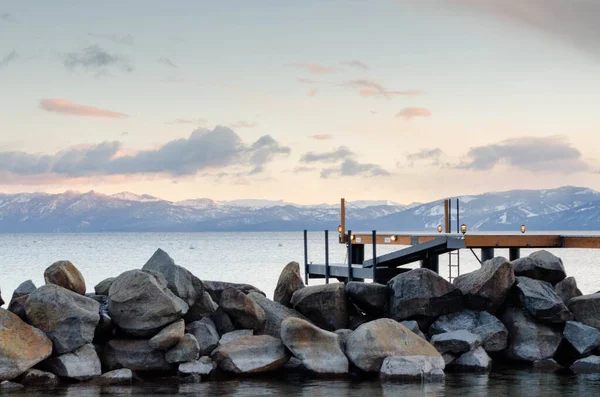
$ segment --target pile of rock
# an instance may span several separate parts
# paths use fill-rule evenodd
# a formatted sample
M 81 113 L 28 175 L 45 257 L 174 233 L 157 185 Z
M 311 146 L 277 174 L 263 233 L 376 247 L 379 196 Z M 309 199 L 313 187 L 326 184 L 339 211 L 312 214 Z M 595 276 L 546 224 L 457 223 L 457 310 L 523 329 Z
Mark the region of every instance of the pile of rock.
M 493 360 L 517 360 L 541 367 L 569 367 L 576 372 L 600 371 L 600 294 L 582 296 L 573 278 L 567 278 L 561 260 L 543 250 L 511 263 L 501 257 L 485 262 L 479 270 L 460 276 L 452 284 L 428 269 L 417 269 L 398 275 L 386 285 L 358 282 L 338 283 L 305 287 L 298 263 L 292 262 L 283 269 L 272 301 L 252 285 L 201 280 L 175 262 L 167 253 L 159 249 L 141 269 L 126 271 L 117 277 L 106 279 L 94 287 L 95 293 L 86 295 L 85 279 L 72 263 L 64 261 L 53 264 L 44 273 L 46 284 L 38 289 L 28 280 L 15 290 L 7 310 L 0 309 L 0 380 L 26 385 L 58 383 L 59 379 L 107 384 L 129 383 L 148 374 L 181 377 L 194 381 L 216 373 L 251 374 L 277 370 L 302 371 L 331 376 L 376 373 L 383 379 L 434 381 L 444 378 L 444 370 L 478 372 L 489 372 Z

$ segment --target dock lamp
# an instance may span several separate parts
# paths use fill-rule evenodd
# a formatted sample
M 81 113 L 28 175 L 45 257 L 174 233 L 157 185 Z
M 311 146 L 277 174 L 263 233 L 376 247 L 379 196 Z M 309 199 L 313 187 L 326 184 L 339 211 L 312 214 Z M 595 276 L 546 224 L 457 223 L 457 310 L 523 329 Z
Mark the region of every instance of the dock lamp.
M 466 234 L 467 230 L 467 226 L 466 224 L 462 224 L 461 227 L 461 231 L 463 235 Z
M 443 229 L 441 225 L 438 225 L 437 229 L 438 233 L 442 233 Z
M 521 233 L 525 233 L 526 231 L 526 227 L 525 225 L 521 225 L 521 229 L 520 227 Z
M 397 236 L 396 235 L 392 235 L 390 238 L 391 241 L 395 241 L 397 240 Z
M 343 232 L 342 227 L 340 224 L 337 229 L 340 234 Z

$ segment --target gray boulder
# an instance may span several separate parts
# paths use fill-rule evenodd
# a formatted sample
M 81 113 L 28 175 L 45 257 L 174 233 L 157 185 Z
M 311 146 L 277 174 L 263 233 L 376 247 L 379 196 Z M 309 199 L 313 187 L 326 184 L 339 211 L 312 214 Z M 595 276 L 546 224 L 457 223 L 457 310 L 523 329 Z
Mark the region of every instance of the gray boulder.
M 215 325 L 215 327 L 219 334 L 222 335 L 233 331 L 236 329 L 229 315 L 219 306 L 214 313 L 210 315 L 210 319 Z
M 133 373 L 130 369 L 124 368 L 110 371 L 103 374 L 97 379 L 92 384 L 105 386 L 114 385 L 128 385 L 132 383 L 133 379 Z
M 441 316 L 430 327 L 429 332 L 432 336 L 437 334 L 462 330 L 466 330 L 478 335 L 483 342 L 484 349 L 488 352 L 496 352 L 504 350 L 507 345 L 508 331 L 499 319 L 492 315 L 486 312 L 478 312 L 468 310 Z
M 0 392 L 5 392 L 9 393 L 13 391 L 19 390 L 24 388 L 25 387 L 21 384 L 15 382 L 7 381 L 4 381 L 0 382 Z M 2 300 L 2 304 L 4 303 Z
M 285 266 L 280 275 L 274 293 L 274 301 L 283 305 L 289 307 L 292 296 L 296 291 L 305 287 L 300 271 L 300 265 L 296 262 L 291 262 Z
M 348 328 L 348 305 L 344 283 L 333 283 L 306 287 L 295 292 L 291 300 L 291 306 L 319 327 L 326 330 L 333 331 L 340 329 Z
M 564 368 L 553 359 L 545 359 L 543 360 L 538 360 L 533 362 L 532 364 L 533 368 L 539 371 L 548 371 L 553 372 L 561 369 Z
M 86 286 L 84 278 L 77 268 L 69 261 L 57 261 L 45 270 L 44 277 L 46 284 L 54 284 L 77 293 L 84 296 L 86 292 Z
M 33 280 L 27 280 L 19 285 L 14 291 L 12 297 L 12 299 L 18 298 L 23 296 L 27 296 L 36 290 L 37 288 L 33 282 L 31 281 Z
M 186 333 L 177 345 L 168 351 L 165 355 L 165 360 L 170 363 L 180 363 L 192 361 L 198 359 L 200 356 L 200 350 L 198 342 L 193 334 Z
M 221 296 L 220 307 L 242 328 L 255 330 L 256 332 L 260 332 L 264 329 L 266 320 L 266 315 L 263 309 L 253 300 L 241 291 L 235 288 L 228 287 L 224 290 Z
M 515 276 L 520 277 L 527 277 L 548 282 L 554 285 L 566 278 L 566 273 L 561 259 L 547 251 L 543 250 L 532 253 L 528 257 L 524 257 L 513 261 Z
M 346 285 L 346 294 L 354 304 L 367 314 L 371 315 L 382 316 L 386 311 L 389 291 L 386 285 L 375 283 L 353 282 L 348 282 Z
M 26 321 L 25 304 L 28 297 L 31 293 L 37 289 L 35 285 L 31 280 L 27 280 L 19 285 L 13 293 L 11 300 L 7 308 L 9 311 L 15 314 L 24 321 Z
M 571 299 L 568 304 L 568 308 L 573 314 L 575 316 L 575 320 L 580 322 L 586 325 L 591 326 L 599 330 L 600 330 L 600 293 L 596 293 L 596 294 L 579 296 Z
M 525 277 L 517 277 L 517 286 L 521 302 L 531 315 L 543 322 L 556 323 L 562 323 L 573 319 L 573 315 L 567 308 L 560 297 L 556 293 L 550 283 Z
M 255 302 L 259 306 L 262 308 L 265 314 L 265 325 L 262 333 L 278 338 L 280 338 L 282 321 L 291 317 L 307 320 L 302 314 L 277 302 L 272 301 L 260 294 L 251 291 L 247 296 Z
M 188 311 L 188 305 L 167 287 L 167 282 L 161 273 L 149 271 L 131 270 L 119 275 L 109 289 L 109 302 L 108 309 L 112 319 L 121 329 L 132 336 L 141 337 L 154 335 L 165 326 L 178 320 Z
M 133 340 L 113 339 L 106 344 L 103 350 L 101 359 L 103 366 L 110 370 L 126 368 L 136 372 L 151 371 L 169 371 L 174 369 L 174 366 L 165 360 L 165 354 L 163 350 L 153 348 L 149 345 L 148 341 L 139 339 Z
M 215 328 L 214 323 L 208 319 L 203 319 L 187 325 L 185 329 L 187 333 L 194 335 L 195 338 L 198 344 L 199 352 L 199 356 L 209 355 L 218 345 L 219 341 L 219 335 Z M 186 361 L 192 361 L 191 359 Z
M 200 357 L 200 359 L 180 364 L 178 369 L 181 374 L 190 375 L 210 375 L 217 367 L 216 363 L 213 362 L 210 357 L 206 356 Z
M 102 374 L 101 363 L 93 344 L 86 344 L 73 352 L 54 357 L 47 360 L 40 364 L 40 368 L 44 370 L 52 373 L 62 378 L 75 379 L 73 380 L 83 381 L 98 377 Z
M 93 341 L 96 327 L 100 319 L 99 310 L 101 305 L 94 300 L 56 285 L 49 284 L 41 287 L 31 293 L 25 303 L 26 316 L 30 324 L 44 332 L 53 342 L 53 353 L 58 355 L 71 352 Z
M 108 295 L 109 290 L 111 286 L 115 279 L 115 277 L 111 277 L 104 280 L 97 284 L 94 288 L 96 295 Z
M 600 346 L 600 331 L 593 327 L 588 326 L 578 322 L 571 321 L 567 321 L 564 328 L 563 333 L 564 338 L 570 343 L 580 356 L 583 356 L 591 352 L 595 349 Z
M 443 371 L 445 364 L 441 358 L 428 356 L 391 356 L 385 358 L 380 369 L 380 378 L 394 380 L 423 382 L 440 380 L 439 378 L 443 379 L 444 375 Z
M 423 338 L 423 339 L 427 339 L 425 335 L 421 332 L 418 322 L 413 320 L 407 320 L 399 322 L 410 330 L 410 331 Z
M 156 349 L 167 350 L 172 348 L 178 344 L 184 336 L 185 332 L 185 324 L 183 320 L 179 320 L 174 323 L 166 327 L 153 337 L 149 340 L 149 344 L 152 348 Z
M 334 333 L 320 329 L 309 322 L 298 318 L 290 317 L 283 321 L 281 327 L 281 338 L 284 344 L 292 353 L 309 371 L 320 374 L 344 374 L 348 373 L 348 361 L 342 349 L 342 344 L 338 335 Z
M 478 347 L 478 348 L 463 354 L 452 363 L 452 367 L 457 370 L 463 372 L 489 372 L 491 368 L 492 361 L 486 352 L 482 347 Z
M 467 307 L 475 310 L 486 311 L 494 314 L 502 304 L 508 295 L 515 281 L 514 271 L 511 263 L 502 257 L 497 257 L 483 263 L 481 267 L 475 271 L 458 276 L 453 283 L 462 292 L 465 297 Z
M 204 291 L 202 299 L 196 301 L 186 314 L 184 318 L 187 323 L 193 322 L 212 315 L 217 311 L 219 307 L 212 299 L 210 295 L 207 291 Z
M 241 291 L 245 294 L 248 294 L 252 292 L 256 292 L 265 296 L 267 295 L 257 288 L 251 285 L 247 284 L 233 283 L 217 281 L 203 281 L 205 289 L 210 295 L 214 302 L 220 305 L 221 295 L 226 288 L 235 288 Z
M 31 369 L 26 371 L 23 375 L 19 377 L 19 381 L 22 385 L 27 386 L 53 386 L 58 385 L 60 381 L 58 377 L 54 374 L 50 372 L 47 372 L 36 369 Z
M 574 372 L 579 374 L 588 373 L 600 373 L 600 356 L 589 356 L 591 357 L 584 358 L 576 361 L 570 368 Z
M 568 277 L 556 284 L 554 288 L 556 293 L 562 300 L 565 305 L 569 302 L 569 300 L 575 297 L 582 296 L 582 292 L 578 289 L 576 281 L 574 277 Z
M 449 352 L 455 354 L 468 352 L 482 345 L 482 339 L 477 335 L 465 330 L 459 330 L 435 335 L 431 339 L 431 343 L 441 354 Z
M 225 344 L 245 337 L 252 336 L 254 335 L 254 331 L 250 329 L 251 330 L 238 330 L 227 333 L 221 336 L 220 340 L 218 341 L 218 345 L 220 346 Z
M 423 268 L 419 268 L 401 274 L 388 281 L 390 292 L 389 311 L 390 317 L 398 321 L 413 319 L 419 320 L 424 318 L 429 319 L 437 318 L 441 315 L 459 311 L 463 308 L 463 297 L 460 290 L 431 270 Z
M 466 310 L 462 311 L 441 316 L 431 325 L 428 332 L 430 336 L 454 331 L 463 330 L 471 331 L 480 325 L 479 314 L 481 312 L 477 312 L 470 310 Z
M 267 335 L 245 337 L 218 347 L 211 355 L 211 359 L 215 362 L 221 370 L 237 374 L 246 374 L 273 371 L 283 367 L 289 359 L 284 345 L 281 340 Z

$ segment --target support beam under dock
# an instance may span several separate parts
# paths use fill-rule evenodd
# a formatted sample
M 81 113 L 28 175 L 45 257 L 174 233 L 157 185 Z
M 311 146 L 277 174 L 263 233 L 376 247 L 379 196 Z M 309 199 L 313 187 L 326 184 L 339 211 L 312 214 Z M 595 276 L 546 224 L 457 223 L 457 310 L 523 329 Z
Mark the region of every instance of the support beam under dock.
M 482 248 L 481 251 L 481 262 L 484 263 L 489 260 L 493 259 L 495 254 L 494 252 L 494 248 Z
M 515 260 L 520 258 L 520 248 L 510 248 L 509 251 L 509 259 L 511 262 Z

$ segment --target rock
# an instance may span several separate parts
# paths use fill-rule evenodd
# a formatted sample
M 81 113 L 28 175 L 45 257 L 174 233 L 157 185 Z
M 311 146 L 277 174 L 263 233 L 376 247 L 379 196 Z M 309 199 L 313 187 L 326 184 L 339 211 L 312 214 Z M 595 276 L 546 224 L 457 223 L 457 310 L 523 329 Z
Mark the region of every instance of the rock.
M 109 290 L 109 303 L 108 308 L 112 319 L 121 329 L 132 336 L 141 337 L 154 335 L 165 326 L 178 320 L 188 311 L 188 305 L 167 288 L 167 282 L 161 273 L 137 270 L 132 270 L 123 273 L 115 279 Z
M 54 374 L 50 372 L 47 372 L 36 369 L 30 369 L 23 374 L 19 379 L 20 383 L 25 386 L 53 386 L 59 384 L 59 378 Z
M 188 375 L 208 375 L 215 370 L 218 366 L 209 357 L 205 356 L 197 360 L 192 361 L 185 363 L 180 364 L 178 369 L 180 373 Z
M 561 333 L 544 324 L 536 323 L 531 315 L 523 308 L 508 307 L 502 315 L 501 320 L 509 332 L 509 343 L 507 351 L 507 356 L 511 359 L 532 362 L 553 357 L 559 347 L 562 337 Z
M 464 372 L 490 372 L 492 360 L 481 346 L 477 348 L 462 355 L 452 363 L 453 368 L 459 371 Z
M 104 280 L 97 284 L 94 288 L 95 293 L 98 295 L 108 295 L 108 294 L 110 287 L 116 278 L 115 277 L 111 277 Z
M 297 291 L 292 295 L 291 306 L 319 327 L 326 330 L 333 331 L 340 329 L 348 328 L 348 305 L 344 283 L 333 283 L 306 287 Z
M 33 280 L 27 280 L 19 285 L 14 291 L 11 299 L 15 299 L 23 296 L 27 296 L 37 289 L 36 285 L 31 281 Z
M 593 351 L 593 350 L 600 346 L 600 331 L 593 327 L 588 326 L 578 322 L 571 321 L 567 321 L 563 333 L 564 337 L 577 352 L 581 357 Z
M 242 328 L 255 330 L 256 332 L 260 332 L 264 329 L 266 320 L 266 315 L 263 309 L 254 301 L 241 291 L 235 288 L 228 287 L 224 290 L 221 296 L 220 307 Z
M 543 371 L 556 371 L 561 369 L 564 368 L 553 359 L 545 359 L 543 360 L 538 360 L 533 362 L 533 368 Z
M 25 307 L 25 303 L 28 298 L 29 295 L 24 295 L 26 296 L 22 296 L 12 299 L 7 309 L 11 312 L 16 315 L 24 321 L 27 321 Z
M 519 295 L 521 302 L 531 315 L 543 322 L 556 323 L 562 323 L 573 319 L 573 315 L 567 308 L 560 297 L 556 293 L 550 283 L 525 277 L 517 277 L 517 284 L 516 286 L 520 293 Z
M 296 291 L 305 287 L 300 271 L 300 265 L 296 262 L 291 262 L 285 266 L 280 275 L 274 293 L 274 301 L 283 305 L 289 307 L 292 296 Z
M 355 330 L 360 326 L 371 321 L 373 321 L 377 319 L 378 318 L 366 315 L 356 315 L 350 317 L 348 323 L 348 329 L 353 330 Z
M 441 316 L 431 325 L 428 332 L 430 336 L 450 332 L 461 330 L 466 330 L 471 331 L 480 325 L 479 317 L 479 313 L 471 310 L 466 310 L 457 312 Z
M 227 372 L 239 374 L 256 373 L 276 370 L 284 366 L 289 359 L 284 346 L 281 340 L 267 335 L 245 337 L 218 347 L 211 355 L 212 360 L 216 362 L 219 368 Z
M 149 344 L 147 340 L 131 340 L 113 339 L 106 344 L 103 350 L 102 357 L 102 364 L 109 370 L 127 368 L 133 371 L 168 371 L 174 369 L 172 365 L 166 361 L 164 351 L 152 348 Z
M 289 360 L 284 366 L 283 368 L 288 372 L 299 372 L 297 373 L 307 372 L 307 371 L 306 367 L 302 364 L 302 361 L 292 356 Z
M 228 287 L 235 288 L 241 291 L 245 294 L 248 294 L 252 292 L 256 292 L 266 297 L 266 294 L 257 288 L 251 285 L 247 284 L 242 284 L 225 282 L 217 281 L 203 281 L 205 289 L 210 295 L 214 302 L 220 305 L 221 297 L 222 292 Z
M 554 288 L 558 296 L 562 299 L 563 303 L 567 304 L 569 300 L 575 297 L 582 296 L 582 292 L 578 289 L 576 281 L 574 277 L 568 277 L 556 284 Z
M 568 304 L 568 309 L 572 312 L 575 317 L 575 320 L 580 322 L 586 325 L 591 326 L 599 330 L 600 330 L 600 293 L 589 295 L 585 295 L 571 299 Z
M 386 285 L 375 283 L 353 282 L 346 283 L 346 294 L 359 308 L 367 314 L 374 315 L 383 315 L 386 311 L 389 291 Z
M 58 355 L 71 352 L 93 341 L 96 327 L 100 319 L 99 310 L 101 305 L 94 300 L 59 286 L 48 283 L 31 293 L 25 303 L 26 316 L 30 324 L 43 331 L 53 343 L 53 353 Z
M 84 296 L 86 292 L 86 286 L 84 278 L 77 268 L 69 261 L 57 261 L 45 270 L 44 274 L 45 284 L 50 284 L 57 285 L 77 293 Z
M 514 272 L 517 277 L 521 276 L 548 282 L 554 285 L 566 278 L 566 273 L 561 259 L 550 253 L 548 251 L 542 250 L 533 253 L 527 257 L 518 259 L 513 262 Z
M 284 344 L 292 353 L 297 358 L 302 361 L 302 364 L 310 371 L 321 374 L 344 374 L 348 373 L 348 361 L 342 349 L 340 338 L 337 334 L 320 329 L 309 322 L 298 318 L 290 317 L 283 321 L 281 327 L 281 338 Z
M 341 330 L 336 330 L 335 332 L 339 337 L 340 346 L 344 352 L 345 350 L 347 338 L 352 334 L 353 330 L 347 329 L 339 329 Z
M 183 320 L 179 320 L 174 323 L 166 327 L 153 337 L 149 340 L 149 344 L 152 348 L 157 349 L 166 350 L 170 349 L 178 344 L 184 336 L 185 332 L 185 324 Z
M 463 308 L 463 297 L 461 291 L 433 271 L 425 268 L 419 268 L 400 274 L 392 279 L 387 283 L 390 290 L 389 312 L 391 318 L 399 321 L 412 319 L 419 320 L 424 318 L 429 319 L 435 318 L 441 315 L 459 311 Z
M 219 306 L 214 302 L 208 292 L 204 291 L 202 299 L 195 302 L 193 306 L 191 306 L 189 310 L 184 317 L 187 323 L 189 323 L 200 320 L 205 317 L 209 317 L 218 310 Z
M 444 362 L 440 357 L 424 356 L 391 356 L 385 358 L 380 369 L 380 377 L 384 379 L 390 379 L 408 381 L 425 381 L 436 380 L 441 376 L 443 379 L 443 370 L 445 366 Z
M 424 339 L 427 339 L 425 335 L 421 332 L 418 322 L 413 320 L 406 320 L 404 321 L 399 322 L 411 331 Z
M 96 351 L 92 344 L 86 344 L 73 352 L 54 357 L 47 360 L 40 364 L 40 368 L 52 373 L 62 378 L 74 379 L 80 381 L 88 380 L 100 376 L 102 373 L 100 360 Z
M 464 294 L 467 307 L 475 310 L 484 311 L 495 313 L 502 304 L 509 293 L 515 281 L 513 266 L 504 257 L 497 257 L 483 263 L 481 267 L 475 271 L 458 276 L 453 283 Z
M 391 319 L 380 319 L 362 325 L 350 335 L 346 343 L 346 354 L 352 363 L 365 372 L 379 372 L 384 359 L 389 356 L 411 356 L 420 355 L 442 359 L 440 353 L 429 343 L 415 334 L 399 323 Z
M 52 351 L 52 343 L 41 330 L 35 328 L 27 324 L 14 314 L 4 309 L 0 308 L 0 381 L 13 379 L 34 366 L 51 355 Z
M 583 373 L 600 373 L 600 356 L 589 356 L 591 357 L 584 358 L 576 361 L 570 368 L 573 372 L 580 374 Z
M 174 260 L 164 251 L 159 248 L 147 262 L 141 270 L 149 270 L 161 273 L 167 282 L 167 286 L 176 296 L 180 298 L 191 308 L 197 301 L 203 300 L 204 285 L 201 280 L 194 276 L 191 272 L 184 268 L 175 264 Z
M 507 346 L 508 332 L 506 328 L 498 318 L 486 312 L 478 312 L 468 310 L 441 316 L 430 327 L 429 332 L 432 336 L 437 334 L 462 330 L 466 330 L 479 335 L 483 343 L 484 349 L 488 352 L 496 352 L 504 350 Z
M 231 319 L 228 314 L 224 312 L 222 308 L 218 307 L 217 309 L 210 317 L 211 320 L 215 325 L 217 332 L 221 335 L 234 331 L 236 331 Z
M 280 338 L 281 330 L 281 324 L 283 320 L 292 317 L 307 320 L 302 314 L 277 302 L 272 301 L 260 294 L 253 292 L 246 295 L 263 309 L 265 313 L 265 325 L 262 333 L 278 338 Z
M 0 391 L 5 392 L 9 392 L 19 390 L 24 388 L 24 386 L 18 383 L 7 381 L 4 381 L 0 382 Z
M 209 319 L 203 319 L 187 325 L 185 329 L 187 333 L 194 335 L 198 344 L 199 352 L 199 356 L 209 355 L 218 345 L 220 340 L 219 335 L 215 328 L 214 323 Z M 186 360 L 190 362 L 194 360 Z
M 166 361 L 170 363 L 180 363 L 192 361 L 198 359 L 200 355 L 200 348 L 197 340 L 194 335 L 188 333 L 185 334 L 183 339 L 181 339 L 178 345 L 169 350 L 165 355 Z
M 454 354 L 447 352 L 441 355 L 447 367 L 449 365 L 456 360 L 457 356 Z
M 116 329 L 114 324 L 108 313 L 106 304 L 105 309 L 102 305 L 99 312 L 100 318 L 99 322 L 95 330 L 93 342 L 99 344 L 104 344 L 110 340 L 113 339 L 116 333 Z
M 456 354 L 461 353 L 468 352 L 482 345 L 482 339 L 477 335 L 465 330 L 460 330 L 434 335 L 431 339 L 431 344 L 442 354 L 448 352 Z
M 103 374 L 93 383 L 105 386 L 110 385 L 127 385 L 132 383 L 133 377 L 133 373 L 130 369 L 124 368 L 110 371 Z
M 231 332 L 230 332 L 223 335 L 218 342 L 219 347 L 220 346 L 225 344 L 245 337 L 252 336 L 253 336 L 254 332 L 253 330 L 239 330 Z

